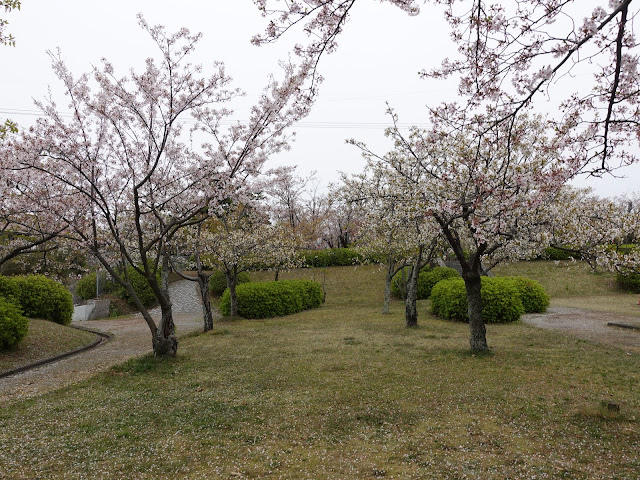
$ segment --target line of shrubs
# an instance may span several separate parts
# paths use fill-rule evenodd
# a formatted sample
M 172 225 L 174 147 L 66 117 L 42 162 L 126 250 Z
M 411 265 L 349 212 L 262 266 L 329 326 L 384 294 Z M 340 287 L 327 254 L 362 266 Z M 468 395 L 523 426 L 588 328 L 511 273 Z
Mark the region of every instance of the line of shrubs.
M 21 341 L 27 333 L 28 327 L 28 318 L 40 318 L 64 325 L 68 325 L 71 321 L 73 312 L 73 303 L 71 293 L 61 284 L 41 275 L 6 277 L 0 275 L 0 349 L 11 348 Z
M 308 280 L 280 280 L 282 281 L 246 283 L 236 286 L 238 315 L 247 318 L 267 318 L 287 315 L 318 307 L 322 304 L 324 296 L 322 287 L 319 283 Z M 221 313 L 226 316 L 230 315 L 230 295 L 229 290 L 225 290 L 221 298 L 220 307 Z
M 540 283 L 534 280 L 524 277 L 481 277 L 482 314 L 485 323 L 507 323 L 519 320 L 523 313 L 538 313 L 546 311 L 549 304 L 549 297 Z M 431 291 L 431 307 L 434 314 L 446 319 L 468 322 L 468 310 L 465 285 L 462 278 L 450 278 L 438 282 Z

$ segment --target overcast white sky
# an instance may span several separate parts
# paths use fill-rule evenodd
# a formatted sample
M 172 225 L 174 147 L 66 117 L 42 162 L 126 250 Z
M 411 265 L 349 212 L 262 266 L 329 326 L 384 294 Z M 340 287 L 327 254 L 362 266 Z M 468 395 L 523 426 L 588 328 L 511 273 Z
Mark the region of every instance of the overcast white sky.
M 257 48 L 250 44 L 251 36 L 263 30 L 266 23 L 251 0 L 183 0 L 179 2 L 164 0 L 93 1 L 81 0 L 23 0 L 21 10 L 8 15 L 8 31 L 16 37 L 16 48 L 0 47 L 0 119 L 11 118 L 23 127 L 36 120 L 33 98 L 44 99 L 50 85 L 62 111 L 66 104 L 64 98 L 56 93 L 57 82 L 51 71 L 47 50 L 60 48 L 73 74 L 88 72 L 105 56 L 123 76 L 130 67 L 140 69 L 145 58 L 155 54 L 153 43 L 137 24 L 136 13 L 142 13 L 150 24 L 164 24 L 170 32 L 182 27 L 205 34 L 193 62 L 208 65 L 214 60 L 223 60 L 236 85 L 248 94 L 235 105 L 240 120 L 266 83 L 269 73 L 278 73 L 277 60 L 287 57 L 290 44 Z M 444 57 L 455 54 L 439 9 L 429 6 L 418 17 L 410 17 L 393 6 L 376 2 L 360 2 L 353 11 L 352 18 L 340 40 L 340 50 L 322 60 L 321 71 L 325 80 L 311 115 L 295 127 L 297 138 L 291 150 L 272 159 L 271 165 L 297 165 L 301 175 L 316 169 L 318 178 L 324 184 L 337 180 L 339 171 L 358 172 L 364 163 L 357 148 L 345 144 L 345 139 L 353 137 L 365 141 L 381 153 L 390 148 L 383 136 L 384 128 L 389 122 L 385 113 L 387 100 L 395 108 L 403 124 L 426 124 L 426 104 L 434 105 L 455 95 L 455 85 L 450 82 L 425 81 L 418 78 L 418 70 L 439 64 Z M 618 172 L 628 178 L 608 178 L 588 181 L 600 195 L 614 195 L 639 190 L 640 166 Z M 291 36 L 291 42 L 303 40 Z

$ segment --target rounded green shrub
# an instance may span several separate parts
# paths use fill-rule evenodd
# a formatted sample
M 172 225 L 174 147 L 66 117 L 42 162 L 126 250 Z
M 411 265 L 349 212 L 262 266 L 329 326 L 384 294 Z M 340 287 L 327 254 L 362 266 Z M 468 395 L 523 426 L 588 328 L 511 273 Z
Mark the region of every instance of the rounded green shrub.
M 640 293 L 640 274 L 628 272 L 629 273 L 618 273 L 616 277 L 616 281 L 619 287 L 627 291 L 635 293 Z
M 543 286 L 538 282 L 532 279 L 525 277 L 507 277 L 510 278 L 518 290 L 523 306 L 525 313 L 540 313 L 545 312 L 550 303 L 550 298 L 545 291 Z
M 154 304 L 157 300 L 157 299 L 146 278 L 141 274 L 132 266 L 127 266 L 127 275 L 132 286 L 136 294 L 144 306 L 148 307 Z M 115 293 L 120 297 L 125 300 L 131 305 L 135 305 L 133 299 L 122 285 L 117 285 Z M 156 277 L 159 283 L 162 275 L 159 268 Z
M 449 278 L 460 277 L 460 274 L 453 268 L 437 266 L 428 270 L 424 270 L 420 272 L 418 280 L 418 299 L 426 299 L 430 297 L 433 288 L 439 281 Z
M 452 319 L 462 321 L 468 321 L 466 291 L 464 281 L 460 278 L 453 278 L 440 281 L 432 288 L 431 295 L 431 309 L 434 314 L 445 319 Z
M 24 315 L 31 318 L 40 318 L 64 325 L 68 325 L 71 321 L 73 310 L 73 302 L 71 293 L 61 284 L 53 280 L 41 275 L 23 276 L 11 277 L 11 281 L 15 283 L 18 293 L 15 297 L 22 310 Z
M 19 287 L 17 283 L 12 279 L 15 277 L 0 276 L 0 297 L 10 298 L 11 297 L 17 300 L 19 295 Z
M 430 297 L 433 286 L 443 279 L 457 277 L 461 275 L 453 268 L 436 266 L 432 268 L 425 268 L 419 273 L 417 287 L 417 299 L 422 300 Z M 403 285 L 402 276 L 402 270 L 394 276 L 392 283 L 392 295 L 396 298 L 403 298 L 406 285 Z M 408 280 L 408 266 L 405 270 L 405 281 Z
M 227 288 L 227 282 L 225 273 L 216 269 L 210 277 L 209 282 L 209 289 L 212 294 L 220 297 Z M 240 272 L 237 276 L 237 285 L 245 283 L 249 283 L 251 280 L 250 276 L 248 272 Z
M 27 335 L 29 320 L 22 315 L 22 311 L 18 305 L 12 301 L 4 297 L 0 297 L 0 350 L 6 350 L 14 347 Z
M 75 291 L 78 296 L 83 299 L 86 300 L 92 299 L 96 297 L 96 281 L 97 277 L 96 273 L 90 273 L 79 280 L 76 286 Z
M 524 308 L 517 288 L 512 279 L 504 277 L 481 277 L 482 314 L 485 323 L 505 323 L 517 321 L 524 312 Z M 442 318 L 468 322 L 468 314 L 465 285 L 462 278 L 450 278 L 438 282 L 433 288 L 431 294 L 432 312 Z
M 322 285 L 309 280 L 285 280 L 271 282 L 245 283 L 236 287 L 238 311 L 239 315 L 246 318 L 267 318 L 288 315 L 304 310 L 318 307 L 322 304 L 323 296 Z M 230 312 L 230 296 L 228 288 L 222 295 L 220 309 L 223 315 L 228 316 Z

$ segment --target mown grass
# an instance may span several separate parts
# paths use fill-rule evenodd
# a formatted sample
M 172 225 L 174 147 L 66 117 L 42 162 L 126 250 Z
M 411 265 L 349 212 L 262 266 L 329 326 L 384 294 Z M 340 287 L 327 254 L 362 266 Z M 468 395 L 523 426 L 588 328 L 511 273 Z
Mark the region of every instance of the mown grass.
M 37 319 L 30 319 L 27 336 L 13 349 L 0 352 L 0 373 L 4 372 L 64 353 L 89 344 L 95 340 L 95 334 L 85 331 L 60 325 L 49 321 Z
M 420 327 L 405 329 L 401 302 L 393 302 L 391 315 L 380 314 L 383 273 L 372 267 L 338 267 L 326 269 L 327 302 L 321 308 L 278 319 L 222 322 L 209 334 L 183 339 L 176 359 L 158 360 L 149 357 L 129 362 L 91 380 L 32 400 L 12 402 L 0 409 L 0 478 L 119 478 L 242 478 L 343 479 L 377 478 L 418 479 L 543 479 L 637 479 L 640 468 L 640 373 L 638 357 L 521 324 L 487 326 L 492 353 L 481 357 L 468 354 L 468 325 L 440 321 L 428 315 L 428 302 L 420 302 Z M 307 270 L 289 274 L 308 278 L 323 272 Z

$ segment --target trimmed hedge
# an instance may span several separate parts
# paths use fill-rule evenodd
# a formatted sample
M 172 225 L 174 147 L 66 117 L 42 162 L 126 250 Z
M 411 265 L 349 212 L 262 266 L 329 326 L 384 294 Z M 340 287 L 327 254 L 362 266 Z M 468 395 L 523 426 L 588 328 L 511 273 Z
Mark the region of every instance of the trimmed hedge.
M 18 344 L 26 335 L 28 331 L 29 320 L 23 316 L 21 308 L 14 302 L 4 297 L 0 297 L 0 350 L 4 350 L 12 348 Z
M 635 293 L 640 293 L 640 274 L 636 273 L 618 273 L 616 279 L 618 286 L 623 289 Z
M 73 302 L 71 293 L 60 283 L 41 275 L 31 275 L 27 276 L 4 277 L 1 283 L 3 292 L 7 289 L 7 283 L 12 284 L 8 289 L 14 291 L 11 295 L 19 305 L 26 317 L 35 318 L 40 318 L 64 325 L 68 325 L 71 321 L 73 310 Z
M 440 280 L 461 276 L 455 269 L 437 266 L 429 269 L 424 269 L 419 273 L 417 287 L 417 300 L 427 299 L 430 297 L 432 289 Z M 392 295 L 396 298 L 402 298 L 403 296 L 400 289 L 400 284 L 402 281 L 402 271 L 399 271 L 394 277 L 392 281 Z M 408 272 L 406 272 L 406 278 L 408 277 Z
M 506 277 L 481 277 L 482 312 L 484 323 L 507 323 L 517 321 L 524 312 L 524 308 L 517 288 L 513 279 Z M 450 278 L 438 282 L 433 288 L 431 294 L 431 304 L 433 313 L 443 318 L 468 322 L 468 311 L 465 285 L 462 278 Z
M 214 271 L 209 280 L 209 289 L 211 293 L 217 296 L 221 296 L 227 288 L 227 282 L 225 273 L 221 271 L 218 270 Z M 247 272 L 240 272 L 237 276 L 237 285 L 250 282 L 251 278 Z
M 364 261 L 364 257 L 354 249 L 350 248 L 336 248 L 332 249 L 312 250 L 302 252 L 300 254 L 305 266 L 312 267 L 345 266 L 360 264 Z
M 321 284 L 308 280 L 284 280 L 271 282 L 245 283 L 237 286 L 236 290 L 239 315 L 246 318 L 267 318 L 287 315 L 299 312 L 303 310 L 319 307 L 323 301 L 323 293 Z M 222 295 L 220 306 L 221 313 L 227 317 L 230 313 L 230 296 L 228 288 Z
M 79 280 L 76 286 L 75 291 L 78 296 L 83 299 L 86 300 L 92 299 L 96 297 L 96 283 L 97 277 L 96 273 L 90 273 Z
M 525 313 L 540 313 L 545 312 L 550 303 L 550 298 L 545 291 L 543 286 L 538 282 L 532 279 L 525 277 L 506 277 L 510 278 L 518 290 L 524 309 Z

